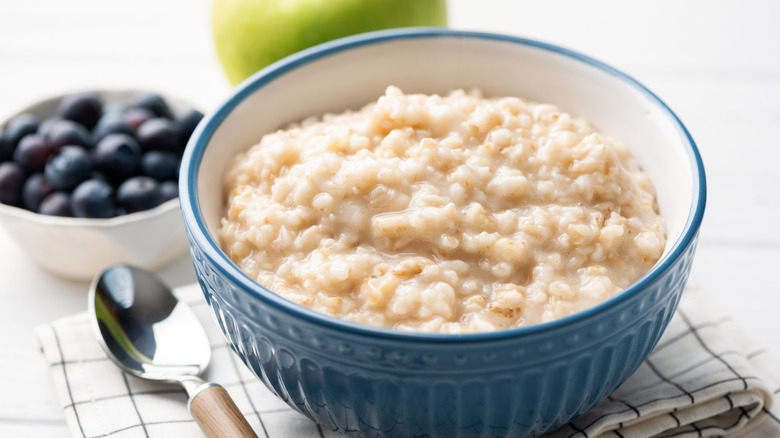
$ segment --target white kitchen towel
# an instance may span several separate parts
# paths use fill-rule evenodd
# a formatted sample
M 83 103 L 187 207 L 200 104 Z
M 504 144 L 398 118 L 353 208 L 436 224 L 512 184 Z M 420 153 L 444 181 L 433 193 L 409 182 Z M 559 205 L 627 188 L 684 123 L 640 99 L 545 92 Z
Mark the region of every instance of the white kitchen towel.
M 780 390 L 780 365 L 767 350 L 758 346 L 724 313 L 710 305 L 704 293 L 690 290 L 685 293 L 679 309 L 656 348 L 636 373 L 606 400 L 574 422 L 548 434 L 544 438 L 649 437 L 702 437 L 717 436 L 761 438 L 780 437 L 780 403 L 772 403 Z M 187 411 L 185 393 L 177 386 L 144 381 L 122 373 L 105 355 L 96 340 L 86 314 L 79 314 L 36 328 L 36 334 L 62 403 L 66 418 L 74 437 L 194 437 L 203 436 Z M 191 306 L 206 327 L 213 350 L 212 362 L 203 378 L 224 385 L 260 438 L 329 438 L 339 435 L 318 426 L 272 395 L 229 349 L 213 319 L 197 285 L 176 290 L 177 296 Z

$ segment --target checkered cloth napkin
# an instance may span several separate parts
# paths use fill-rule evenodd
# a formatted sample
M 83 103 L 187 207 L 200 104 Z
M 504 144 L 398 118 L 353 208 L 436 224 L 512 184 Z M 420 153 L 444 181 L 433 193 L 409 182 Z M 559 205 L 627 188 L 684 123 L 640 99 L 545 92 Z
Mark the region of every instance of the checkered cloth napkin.
M 605 401 L 572 423 L 548 434 L 543 438 L 650 437 L 698 437 L 719 436 L 760 438 L 780 437 L 780 403 L 773 404 L 773 396 L 780 392 L 780 365 L 768 351 L 754 344 L 731 319 L 710 305 L 702 292 L 689 290 L 659 344 L 638 371 Z M 148 382 L 123 374 L 106 356 L 95 339 L 86 314 L 79 314 L 36 328 L 36 334 L 51 373 L 73 436 L 87 438 L 110 437 L 195 437 L 203 435 L 187 412 L 187 396 L 178 386 Z M 176 290 L 177 296 L 191 306 L 206 327 L 213 350 L 212 363 L 203 378 L 223 385 L 261 438 L 328 438 L 339 436 L 318 426 L 273 396 L 230 350 L 213 320 L 197 285 Z

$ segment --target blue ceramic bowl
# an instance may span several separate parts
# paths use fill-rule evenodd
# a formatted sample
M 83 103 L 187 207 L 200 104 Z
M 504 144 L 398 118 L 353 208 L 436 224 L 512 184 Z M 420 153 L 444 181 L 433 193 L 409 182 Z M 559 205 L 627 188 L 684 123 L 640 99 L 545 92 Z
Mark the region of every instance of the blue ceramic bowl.
M 605 398 L 632 374 L 654 347 L 675 311 L 690 270 L 705 203 L 705 178 L 701 160 L 692 138 L 671 110 L 651 92 L 623 73 L 576 52 L 531 40 L 499 35 L 424 28 L 376 32 L 343 39 L 296 54 L 258 72 L 238 87 L 230 98 L 200 124 L 184 155 L 181 180 L 181 203 L 194 264 L 202 289 L 230 345 L 257 377 L 288 404 L 327 428 L 352 436 L 409 437 L 536 436 L 572 420 Z M 359 325 L 316 313 L 279 297 L 245 275 L 220 251 L 215 234 L 223 208 L 221 180 L 229 159 L 281 125 L 313 115 L 359 107 L 378 98 L 391 83 L 408 92 L 444 93 L 455 87 L 480 87 L 487 96 L 510 95 L 556 104 L 565 111 L 590 121 L 601 131 L 624 142 L 655 182 L 660 210 L 667 221 L 669 233 L 665 253 L 653 269 L 620 294 L 586 311 L 542 325 L 483 334 L 453 335 L 410 333 Z

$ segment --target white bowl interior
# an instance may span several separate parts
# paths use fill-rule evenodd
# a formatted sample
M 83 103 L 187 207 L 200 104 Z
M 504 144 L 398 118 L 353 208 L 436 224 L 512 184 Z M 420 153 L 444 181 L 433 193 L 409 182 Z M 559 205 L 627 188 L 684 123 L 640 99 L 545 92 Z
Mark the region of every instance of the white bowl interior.
M 202 159 L 197 188 L 201 210 L 210 233 L 215 235 L 223 209 L 222 178 L 231 157 L 257 143 L 264 134 L 308 116 L 359 108 L 381 96 L 388 85 L 396 85 L 406 92 L 445 93 L 454 88 L 479 88 L 488 96 L 515 96 L 540 102 L 552 103 L 574 116 L 588 120 L 603 134 L 610 136 L 628 147 L 646 170 L 656 186 L 659 207 L 668 224 L 668 240 L 665 256 L 682 236 L 698 182 L 694 179 L 683 132 L 668 111 L 643 90 L 614 73 L 566 55 L 535 46 L 494 39 L 440 36 L 427 38 L 397 39 L 342 50 L 301 65 L 275 77 L 246 98 L 228 115 L 214 133 Z

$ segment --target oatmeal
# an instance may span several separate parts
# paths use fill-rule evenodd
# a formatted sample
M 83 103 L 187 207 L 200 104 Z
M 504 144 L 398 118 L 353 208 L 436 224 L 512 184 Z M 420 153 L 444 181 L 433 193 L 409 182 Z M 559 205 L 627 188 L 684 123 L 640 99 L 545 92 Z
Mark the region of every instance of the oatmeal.
M 453 90 L 448 96 L 408 94 L 389 86 L 384 96 L 360 110 L 311 118 L 263 137 L 260 143 L 235 158 L 225 177 L 226 206 L 218 234 L 222 248 L 243 271 L 280 296 L 325 314 L 370 325 L 413 331 L 449 333 L 485 332 L 546 322 L 586 309 L 620 292 L 650 269 L 660 257 L 665 245 L 665 224 L 657 211 L 653 185 L 626 148 L 597 133 L 586 121 L 572 118 L 553 105 L 534 103 L 511 97 L 485 99 L 478 91 Z

